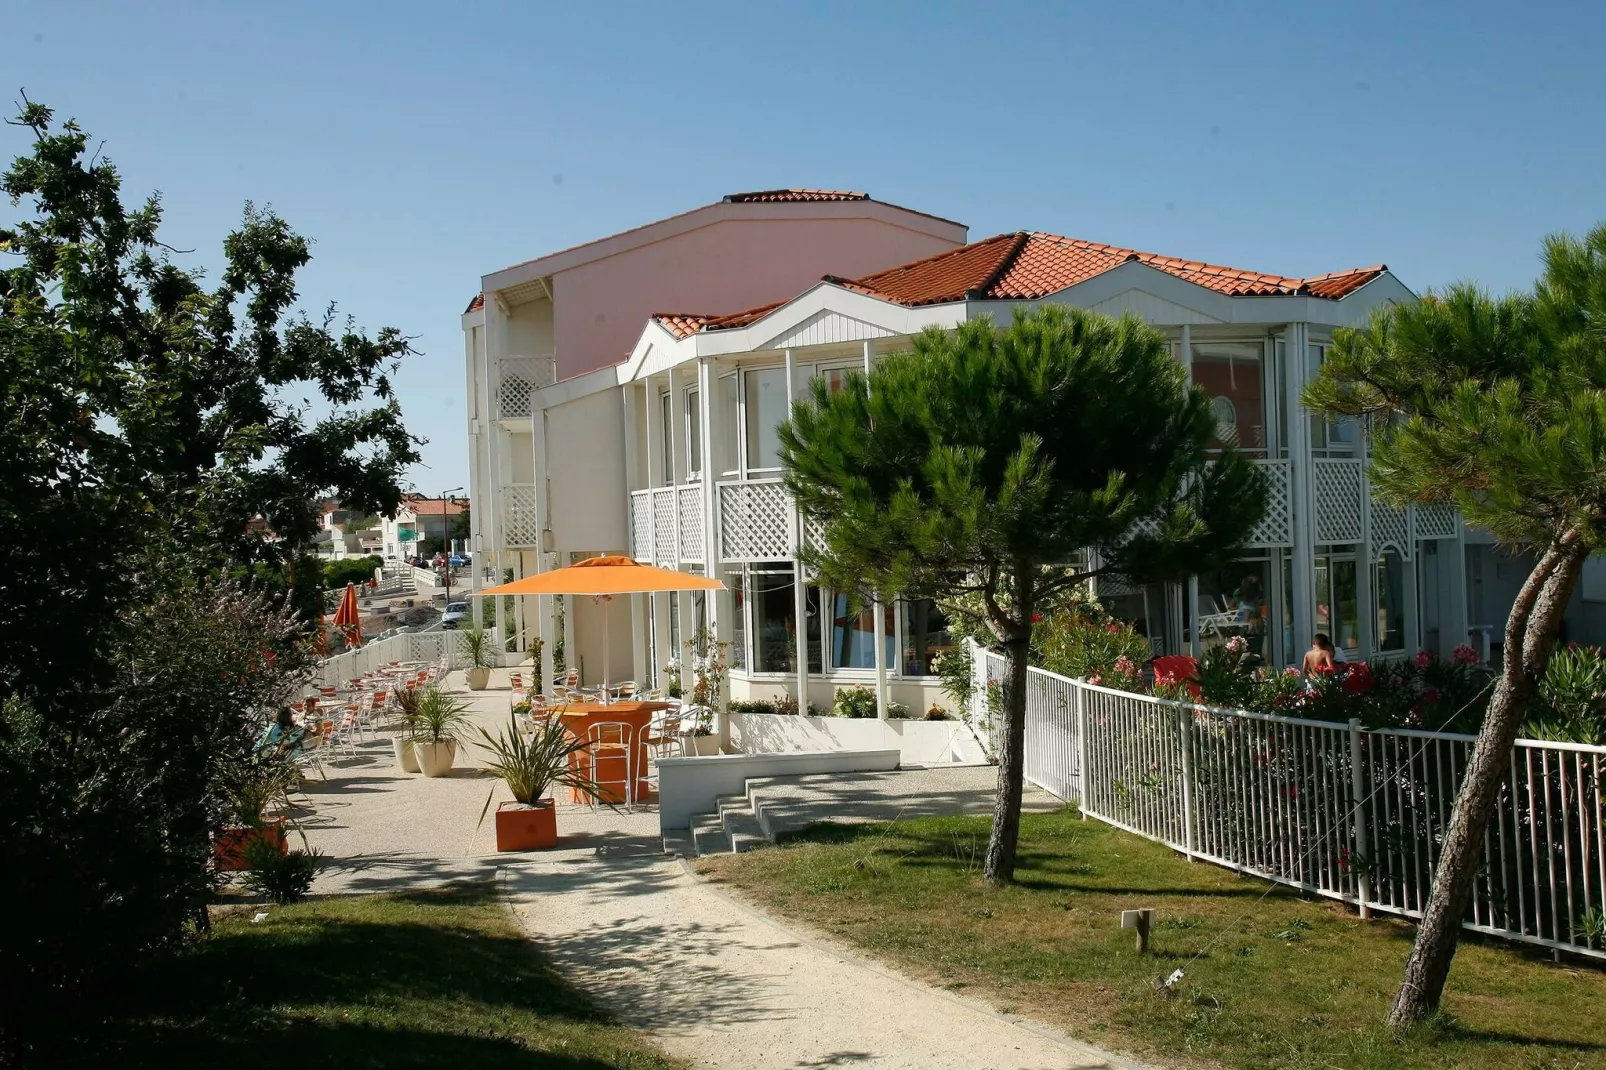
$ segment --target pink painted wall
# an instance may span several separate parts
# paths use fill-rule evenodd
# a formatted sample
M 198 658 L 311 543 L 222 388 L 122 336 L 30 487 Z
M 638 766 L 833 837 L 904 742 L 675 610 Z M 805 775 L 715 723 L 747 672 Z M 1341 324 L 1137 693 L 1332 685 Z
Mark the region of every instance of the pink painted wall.
M 650 315 L 659 311 L 722 314 L 789 299 L 828 274 L 852 278 L 941 252 L 962 242 L 868 218 L 726 220 L 555 274 L 553 281 L 558 378 L 567 378 L 621 361 L 636 344 Z

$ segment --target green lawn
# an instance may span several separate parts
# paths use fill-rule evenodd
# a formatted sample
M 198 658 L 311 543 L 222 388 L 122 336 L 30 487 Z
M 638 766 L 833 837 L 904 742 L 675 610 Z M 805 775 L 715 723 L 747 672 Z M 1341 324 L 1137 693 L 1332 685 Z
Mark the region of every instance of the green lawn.
M 1492 941 L 1464 940 L 1453 970 L 1442 1020 L 1397 1039 L 1381 1026 L 1413 934 L 1410 926 L 1390 919 L 1362 922 L 1343 906 L 1300 896 L 1207 864 L 1190 864 L 1168 849 L 1068 812 L 1024 817 L 1017 886 L 997 890 L 978 880 L 989 824 L 984 818 L 919 819 L 892 825 L 818 826 L 778 847 L 698 863 L 701 871 L 773 913 L 804 920 L 930 981 L 987 998 L 997 1007 L 1050 1021 L 1089 1042 L 1173 1064 L 1356 1070 L 1393 1070 L 1400 1067 L 1606 1068 L 1606 974 L 1575 962 L 1553 965 L 1547 955 Z M 1119 911 L 1141 906 L 1158 908 L 1154 956 L 1137 956 L 1131 932 L 1119 930 Z M 1175 998 L 1158 997 L 1154 981 L 1181 965 L 1187 974 Z
M 678 1067 L 633 1033 L 612 1023 L 555 974 L 485 883 L 429 892 L 335 898 L 282 908 L 246 907 L 217 921 L 211 938 L 143 986 L 148 1004 L 61 1060 L 100 1067 L 225 1067 L 236 1070 L 338 1067 L 347 1070 L 378 1067 L 555 1068 L 588 1070 Z M 271 916 L 255 925 L 249 918 L 261 908 Z

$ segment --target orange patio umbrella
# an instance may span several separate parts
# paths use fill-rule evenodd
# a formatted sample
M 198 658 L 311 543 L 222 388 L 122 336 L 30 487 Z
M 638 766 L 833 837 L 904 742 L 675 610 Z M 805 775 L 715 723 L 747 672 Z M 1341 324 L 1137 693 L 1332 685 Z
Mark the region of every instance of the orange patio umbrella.
M 714 579 L 638 563 L 628 557 L 615 555 L 586 559 L 566 567 L 530 576 L 475 592 L 482 596 L 511 595 L 586 595 L 599 604 L 611 602 L 614 595 L 692 590 L 723 590 L 725 585 Z M 604 612 L 604 695 L 608 687 L 608 618 Z
M 358 646 L 362 645 L 362 636 L 360 626 L 360 617 L 356 590 L 353 583 L 348 582 L 340 604 L 333 619 L 333 623 L 345 632 L 348 644 Z

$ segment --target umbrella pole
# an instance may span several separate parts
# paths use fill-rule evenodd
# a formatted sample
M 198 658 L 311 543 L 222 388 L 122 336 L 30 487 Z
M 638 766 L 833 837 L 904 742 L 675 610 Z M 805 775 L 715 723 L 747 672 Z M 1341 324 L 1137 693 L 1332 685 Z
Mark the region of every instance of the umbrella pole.
M 597 600 L 602 609 L 604 617 L 604 684 L 602 694 L 602 702 L 606 704 L 611 703 L 611 693 L 609 689 L 609 675 L 610 663 L 608 606 L 612 599 L 609 595 L 600 595 Z

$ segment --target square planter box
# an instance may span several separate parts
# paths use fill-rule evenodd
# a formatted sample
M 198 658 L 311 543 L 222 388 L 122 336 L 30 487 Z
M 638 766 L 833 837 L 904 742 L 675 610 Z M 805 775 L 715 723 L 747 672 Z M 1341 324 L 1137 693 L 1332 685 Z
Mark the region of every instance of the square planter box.
M 242 871 L 249 868 L 246 858 L 246 848 L 254 839 L 262 839 L 271 844 L 280 855 L 286 855 L 288 844 L 282 822 L 257 828 L 246 827 L 225 829 L 216 838 L 213 845 L 215 857 L 224 871 Z
M 518 851 L 548 849 L 556 846 L 557 840 L 555 804 L 548 798 L 529 805 L 507 801 L 500 803 L 495 815 L 496 843 L 497 851 Z

